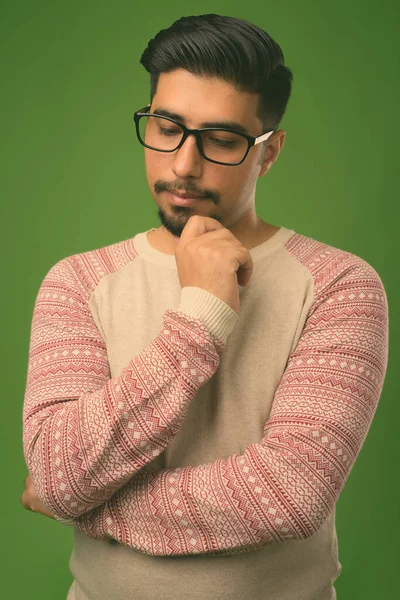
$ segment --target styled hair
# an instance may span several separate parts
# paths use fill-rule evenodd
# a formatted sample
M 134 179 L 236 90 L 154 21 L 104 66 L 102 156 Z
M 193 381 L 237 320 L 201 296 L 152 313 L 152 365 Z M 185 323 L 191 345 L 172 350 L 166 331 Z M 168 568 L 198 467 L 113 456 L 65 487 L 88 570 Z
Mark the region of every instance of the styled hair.
M 285 112 L 291 92 L 293 73 L 284 63 L 284 57 L 280 46 L 264 31 L 250 22 L 238 18 L 213 14 L 183 17 L 176 21 L 167 29 L 161 30 L 148 44 L 141 57 L 140 62 L 151 75 L 150 103 L 156 93 L 160 73 L 182 68 L 195 75 L 207 77 L 216 77 L 232 84 L 240 91 L 260 93 L 257 116 L 263 124 L 264 130 L 277 128 Z

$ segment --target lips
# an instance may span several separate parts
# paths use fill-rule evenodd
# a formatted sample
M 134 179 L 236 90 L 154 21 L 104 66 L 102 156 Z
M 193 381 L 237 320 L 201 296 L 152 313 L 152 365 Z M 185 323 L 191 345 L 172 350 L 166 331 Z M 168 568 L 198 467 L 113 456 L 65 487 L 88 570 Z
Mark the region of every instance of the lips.
M 200 196 L 189 194 L 180 194 L 175 191 L 171 191 L 170 193 L 175 194 L 173 195 L 178 196 L 182 198 L 205 198 L 204 196 Z

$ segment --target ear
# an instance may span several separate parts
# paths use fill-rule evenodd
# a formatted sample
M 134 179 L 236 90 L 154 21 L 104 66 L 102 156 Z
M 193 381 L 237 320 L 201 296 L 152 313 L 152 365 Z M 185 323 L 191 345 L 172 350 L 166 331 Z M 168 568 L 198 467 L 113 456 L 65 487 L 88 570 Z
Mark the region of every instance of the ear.
M 261 168 L 259 173 L 259 177 L 260 177 L 267 173 L 271 167 L 278 157 L 281 150 L 284 144 L 286 133 L 284 130 L 278 130 L 269 137 L 264 159 L 261 164 Z

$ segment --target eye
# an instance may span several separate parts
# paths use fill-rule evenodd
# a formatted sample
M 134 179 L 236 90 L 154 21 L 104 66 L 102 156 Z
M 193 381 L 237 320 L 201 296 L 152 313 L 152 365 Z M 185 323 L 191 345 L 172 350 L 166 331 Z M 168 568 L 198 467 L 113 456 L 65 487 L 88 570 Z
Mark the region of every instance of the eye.
M 160 127 L 160 132 L 164 135 L 169 136 L 173 136 L 171 135 L 182 133 L 181 130 Z
M 236 142 L 234 141 L 221 140 L 219 139 L 214 138 L 213 141 L 214 141 L 219 145 L 225 147 L 230 147 L 234 146 Z

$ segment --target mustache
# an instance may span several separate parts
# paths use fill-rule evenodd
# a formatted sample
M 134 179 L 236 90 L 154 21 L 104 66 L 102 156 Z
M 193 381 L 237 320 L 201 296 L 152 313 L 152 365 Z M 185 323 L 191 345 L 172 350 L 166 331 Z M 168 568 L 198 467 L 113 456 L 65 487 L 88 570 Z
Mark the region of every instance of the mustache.
M 202 198 L 209 198 L 214 199 L 214 193 L 204 193 L 200 192 L 195 189 L 191 188 L 186 188 L 174 187 L 166 185 L 162 183 L 157 183 L 154 185 L 155 193 L 159 193 L 163 191 L 167 191 L 171 193 L 186 194 L 189 196 L 194 196 Z

